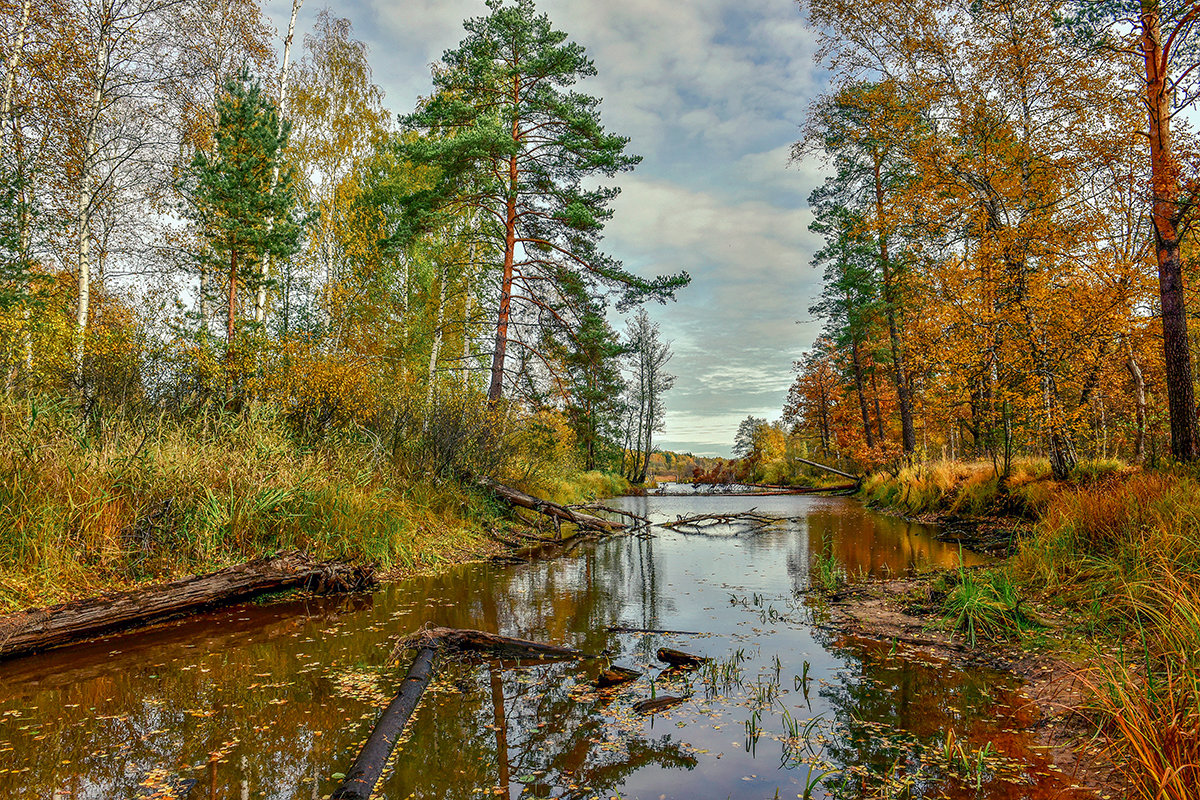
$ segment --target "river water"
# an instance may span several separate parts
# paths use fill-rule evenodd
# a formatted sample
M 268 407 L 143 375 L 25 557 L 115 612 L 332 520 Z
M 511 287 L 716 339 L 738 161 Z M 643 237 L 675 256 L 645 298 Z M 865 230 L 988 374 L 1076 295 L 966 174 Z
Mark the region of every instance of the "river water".
M 385 798 L 755 798 L 839 797 L 1070 798 L 1070 782 L 1049 767 L 1024 731 L 1033 720 L 1010 678 L 915 658 L 885 643 L 848 640 L 822 625 L 820 602 L 807 591 L 814 564 L 838 564 L 850 577 L 895 575 L 926 566 L 955 567 L 961 554 L 920 525 L 871 513 L 851 499 L 804 496 L 741 497 L 653 496 L 612 501 L 660 522 L 697 514 L 749 510 L 795 520 L 754 531 L 725 526 L 690 535 L 664 529 L 585 544 L 563 558 L 516 565 L 476 564 L 389 585 L 370 596 L 248 604 L 87 645 L 0 664 L 0 796 L 8 798 L 317 798 L 329 795 L 403 678 L 406 664 L 387 664 L 394 642 L 426 624 L 476 628 L 577 647 L 643 673 L 639 680 L 613 692 L 597 693 L 591 684 L 606 660 L 505 670 L 504 665 L 446 664 L 432 684 L 378 791 Z M 673 674 L 654 658 L 663 645 L 712 659 L 702 670 Z M 643 716 L 631 708 L 638 700 L 683 697 L 669 710 Z M 611 626 L 677 631 L 669 634 L 610 631 Z

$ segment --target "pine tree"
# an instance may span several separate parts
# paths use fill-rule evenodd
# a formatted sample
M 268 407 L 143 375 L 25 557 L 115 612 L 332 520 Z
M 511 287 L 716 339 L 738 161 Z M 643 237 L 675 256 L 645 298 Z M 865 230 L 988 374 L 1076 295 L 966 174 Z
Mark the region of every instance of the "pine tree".
M 615 443 L 620 435 L 622 381 L 619 359 L 627 352 L 605 319 L 600 309 L 589 309 L 584 315 L 579 329 L 572 338 L 572 346 L 563 359 L 569 384 L 570 400 L 567 407 L 567 416 L 583 454 L 585 470 L 594 470 L 603 464 L 607 455 L 616 448 Z
M 302 225 L 294 217 L 297 195 L 295 173 L 284 161 L 290 126 L 285 120 L 281 123 L 274 103 L 264 95 L 260 85 L 245 70 L 237 79 L 229 82 L 217 104 L 218 121 L 213 152 L 198 151 L 194 157 L 185 192 L 190 201 L 189 211 L 209 246 L 200 257 L 214 266 L 228 269 L 227 335 L 227 357 L 231 362 L 235 350 L 239 284 L 251 290 L 257 289 L 260 280 L 258 267 L 266 255 L 284 260 L 298 249 Z M 278 168 L 278 181 L 273 179 Z
M 488 0 L 489 16 L 466 21 L 467 36 L 455 50 L 448 51 L 434 72 L 435 93 L 420 109 L 402 120 L 407 133 L 395 143 L 409 161 L 433 168 L 435 185 L 404 198 L 407 221 L 399 239 L 429 227 L 440 215 L 472 209 L 489 222 L 496 253 L 503 253 L 489 399 L 501 398 L 512 317 L 517 309 L 562 318 L 578 292 L 562 285 L 571 282 L 587 287 L 593 297 L 605 288 L 620 290 L 625 305 L 653 298 L 663 300 L 689 282 L 686 273 L 646 281 L 628 272 L 598 247 L 617 188 L 587 188 L 597 176 L 608 177 L 633 168 L 641 159 L 624 152 L 629 139 L 606 132 L 600 122 L 598 99 L 568 88 L 597 73 L 584 48 L 553 27 L 547 15 L 537 13 L 532 0 Z M 586 309 L 571 307 L 566 312 L 580 320 Z

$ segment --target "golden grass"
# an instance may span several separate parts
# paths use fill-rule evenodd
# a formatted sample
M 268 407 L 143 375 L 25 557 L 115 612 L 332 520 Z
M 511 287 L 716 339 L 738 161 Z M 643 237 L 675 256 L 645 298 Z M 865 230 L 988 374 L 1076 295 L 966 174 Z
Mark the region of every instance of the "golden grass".
M 481 548 L 484 528 L 498 512 L 487 498 L 463 492 L 457 485 L 404 476 L 371 450 L 369 443 L 346 440 L 319 447 L 302 446 L 290 438 L 285 426 L 268 411 L 185 424 L 155 423 L 150 430 L 112 429 L 99 439 L 81 437 L 70 409 L 9 403 L 0 412 L 0 611 L 65 600 L 105 590 L 210 570 L 280 550 L 299 548 L 318 558 L 373 562 L 385 568 L 418 568 L 442 561 L 447 553 Z
M 1193 800 L 1200 785 L 1200 599 L 1194 585 L 1183 584 L 1167 571 L 1165 579 L 1151 585 L 1127 586 L 1125 609 L 1136 628 L 1140 645 L 1135 655 L 1124 654 L 1116 659 L 1102 658 L 1087 676 L 1111 755 L 1121 762 L 1135 796 L 1149 800 Z

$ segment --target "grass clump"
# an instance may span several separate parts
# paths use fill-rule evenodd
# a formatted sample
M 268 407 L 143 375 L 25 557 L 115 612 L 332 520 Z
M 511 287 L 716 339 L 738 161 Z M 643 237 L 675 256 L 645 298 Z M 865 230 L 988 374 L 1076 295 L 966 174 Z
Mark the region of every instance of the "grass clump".
M 974 647 L 978 639 L 993 641 L 1009 641 L 1022 638 L 1028 631 L 1041 627 L 1031 614 L 1021 608 L 1023 601 L 1009 573 L 1003 569 L 980 571 L 960 569 L 944 576 L 942 588 L 945 592 L 943 607 L 945 618 L 951 629 L 966 636 Z
M 1126 766 L 1125 773 L 1135 796 L 1149 800 L 1192 800 L 1200 783 L 1200 599 L 1194 587 L 1168 580 L 1160 583 L 1128 587 L 1127 596 L 1136 598 L 1125 608 L 1136 628 L 1138 647 L 1134 653 L 1103 661 L 1090 674 L 1095 702 L 1112 755 Z

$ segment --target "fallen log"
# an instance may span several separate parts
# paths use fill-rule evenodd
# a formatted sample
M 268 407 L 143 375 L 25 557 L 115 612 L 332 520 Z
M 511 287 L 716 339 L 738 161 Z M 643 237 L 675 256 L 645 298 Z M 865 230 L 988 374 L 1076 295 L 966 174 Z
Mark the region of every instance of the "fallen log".
M 405 679 L 400 691 L 383 713 L 346 776 L 342 784 L 331 796 L 331 800 L 366 800 L 370 798 L 398 740 L 432 677 L 434 670 L 434 660 L 439 648 L 435 644 L 430 644 L 420 649 Z
M 39 651 L 60 647 L 101 635 L 153 623 L 268 593 L 292 589 L 307 589 L 321 593 L 362 590 L 375 584 L 372 568 L 315 562 L 299 552 L 293 551 L 231 567 L 209 574 L 124 592 L 12 614 L 0 618 L 0 660 Z
M 393 657 L 406 649 L 433 647 L 445 650 L 486 655 L 490 658 L 521 661 L 534 660 L 590 659 L 597 657 L 578 650 L 534 641 L 502 636 L 472 629 L 456 629 L 440 627 L 427 627 L 400 641 L 393 650 Z
M 372 794 L 399 738 L 416 708 L 433 675 L 436 655 L 446 652 L 475 653 L 499 660 L 516 659 L 518 664 L 534 660 L 581 659 L 594 657 L 577 650 L 533 641 L 501 636 L 477 630 L 428 627 L 398 642 L 392 653 L 393 660 L 403 650 L 416 648 L 417 653 L 399 692 L 382 714 L 340 786 L 331 796 L 331 800 L 367 800 Z
M 661 661 L 670 665 L 671 668 L 680 669 L 693 669 L 698 668 L 709 660 L 703 657 L 690 654 L 677 650 L 669 648 L 660 648 L 657 652 L 657 658 Z
M 567 522 L 584 529 L 608 533 L 625 530 L 627 526 L 623 523 L 608 520 L 568 508 L 559 504 L 536 497 L 504 485 L 488 478 L 479 478 L 478 483 L 510 505 L 531 510 L 557 521 L 556 523 Z

